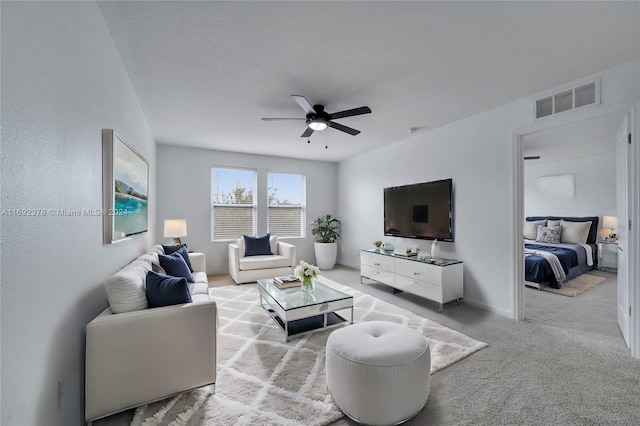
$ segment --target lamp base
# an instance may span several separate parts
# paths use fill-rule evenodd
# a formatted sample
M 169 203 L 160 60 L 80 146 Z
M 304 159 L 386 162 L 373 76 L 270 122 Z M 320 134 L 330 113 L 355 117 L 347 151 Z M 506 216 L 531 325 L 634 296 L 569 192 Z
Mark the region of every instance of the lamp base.
M 174 237 L 174 245 L 182 245 L 181 241 L 179 237 Z

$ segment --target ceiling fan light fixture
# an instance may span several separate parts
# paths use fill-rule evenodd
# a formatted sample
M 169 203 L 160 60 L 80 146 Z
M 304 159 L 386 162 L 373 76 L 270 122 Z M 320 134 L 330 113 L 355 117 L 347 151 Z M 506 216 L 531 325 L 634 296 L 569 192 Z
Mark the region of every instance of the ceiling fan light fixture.
M 310 119 L 307 123 L 308 127 L 315 131 L 320 131 L 325 129 L 328 127 L 328 123 L 323 119 L 319 118 L 313 118 L 315 119 Z

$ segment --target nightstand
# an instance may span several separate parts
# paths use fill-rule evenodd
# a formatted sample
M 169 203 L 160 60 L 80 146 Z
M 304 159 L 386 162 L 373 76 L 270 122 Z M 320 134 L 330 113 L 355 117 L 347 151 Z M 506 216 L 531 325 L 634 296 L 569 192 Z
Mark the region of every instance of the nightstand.
M 617 242 L 598 242 L 598 269 L 602 270 L 606 270 L 614 272 L 617 272 L 618 260 L 618 249 Z

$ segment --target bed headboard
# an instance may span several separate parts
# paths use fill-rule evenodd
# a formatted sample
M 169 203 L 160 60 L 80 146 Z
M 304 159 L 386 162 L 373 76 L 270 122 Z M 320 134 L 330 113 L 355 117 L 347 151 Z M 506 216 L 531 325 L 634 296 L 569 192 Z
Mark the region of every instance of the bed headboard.
M 544 219 L 551 220 L 563 220 L 571 222 L 583 222 L 592 221 L 587 239 L 587 243 L 596 244 L 598 228 L 599 218 L 598 216 L 588 217 L 570 217 L 548 216 L 530 216 L 525 218 L 527 221 L 544 220 Z

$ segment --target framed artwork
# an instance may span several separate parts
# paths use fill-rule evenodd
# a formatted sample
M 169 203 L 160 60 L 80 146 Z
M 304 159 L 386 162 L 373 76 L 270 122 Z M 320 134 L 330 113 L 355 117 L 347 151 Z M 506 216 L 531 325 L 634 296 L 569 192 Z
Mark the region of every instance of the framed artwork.
M 146 160 L 111 129 L 103 129 L 103 228 L 104 244 L 110 244 L 148 231 L 148 202 L 149 166 Z

